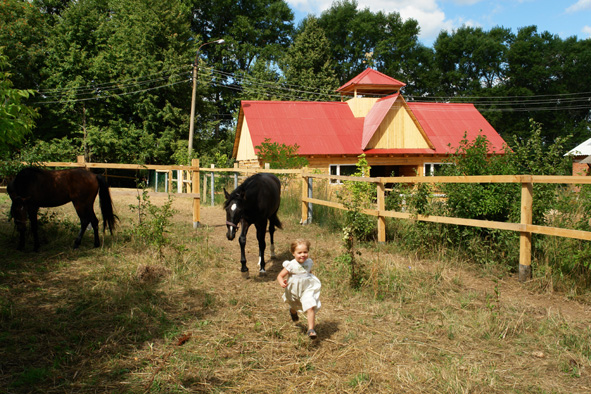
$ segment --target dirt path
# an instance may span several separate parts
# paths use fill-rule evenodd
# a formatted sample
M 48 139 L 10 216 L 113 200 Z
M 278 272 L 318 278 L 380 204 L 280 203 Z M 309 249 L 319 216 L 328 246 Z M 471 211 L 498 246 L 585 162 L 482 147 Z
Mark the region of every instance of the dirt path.
M 532 284 L 523 284 L 519 282 L 516 275 L 497 280 L 481 277 L 473 270 L 454 267 L 452 272 L 444 268 L 442 273 L 455 277 L 463 283 L 465 292 L 473 292 L 481 294 L 497 294 L 501 303 L 505 305 L 511 305 L 541 317 L 549 317 L 555 315 L 559 315 L 572 322 L 591 323 L 591 305 L 568 299 L 566 295 L 555 293 L 551 291 L 534 291 L 527 289 Z M 239 275 L 240 263 L 240 248 L 237 238 L 230 242 L 226 239 L 225 212 L 221 207 L 202 207 L 201 215 L 202 223 L 213 230 L 211 239 L 214 244 L 223 250 L 230 260 L 234 260 L 235 270 Z M 313 240 L 317 236 L 312 233 L 319 228 L 311 229 L 306 226 L 292 225 L 285 223 L 284 229 L 277 231 L 275 237 L 277 260 L 271 260 L 269 256 L 269 244 L 266 250 L 266 257 L 268 276 L 274 280 L 265 280 L 273 286 L 275 277 L 281 268 L 281 261 L 292 258 L 288 250 L 290 241 L 296 237 L 305 236 Z M 254 226 L 251 226 L 247 239 L 246 248 L 247 262 L 250 272 L 250 277 L 257 276 L 258 245 Z M 325 238 L 329 235 L 325 234 L 320 236 L 322 246 L 335 249 L 341 248 L 336 239 Z M 433 262 L 412 262 L 416 267 L 428 270 L 432 269 Z M 371 251 L 364 250 L 364 255 L 371 259 Z M 404 265 L 409 262 L 403 258 L 398 263 Z

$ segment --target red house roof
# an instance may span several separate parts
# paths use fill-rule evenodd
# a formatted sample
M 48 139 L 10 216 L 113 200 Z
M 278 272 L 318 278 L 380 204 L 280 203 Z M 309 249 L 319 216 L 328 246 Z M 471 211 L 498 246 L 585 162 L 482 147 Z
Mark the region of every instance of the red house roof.
M 243 101 L 241 107 L 254 146 L 260 145 L 267 137 L 275 142 L 299 146 L 299 155 L 343 155 L 378 154 L 449 154 L 455 152 L 466 132 L 468 140 L 472 141 L 479 133 L 486 135 L 490 145 L 490 153 L 502 153 L 505 142 L 472 104 L 434 103 L 407 103 L 432 145 L 433 149 L 364 149 L 389 108 L 398 95 L 394 95 L 379 101 L 380 105 L 371 110 L 366 118 L 355 118 L 348 104 L 343 102 L 249 101 Z
M 473 104 L 451 103 L 426 103 L 408 102 L 409 107 L 423 128 L 428 137 L 433 144 L 437 153 L 454 153 L 466 133 L 466 137 L 468 141 L 472 141 L 480 134 L 486 135 L 489 142 L 490 153 L 504 153 L 505 142 L 502 138 L 484 117 L 480 113 Z
M 406 84 L 384 74 L 370 68 L 368 68 L 358 75 L 337 89 L 337 91 L 346 94 L 352 94 L 352 92 L 356 90 L 366 92 L 388 92 L 390 93 L 395 92 L 406 85 Z
M 361 131 L 363 127 L 363 118 L 355 118 L 346 103 L 336 102 L 304 102 L 282 101 L 242 101 L 242 108 L 254 146 L 260 145 L 267 137 L 276 142 L 291 145 L 297 144 L 299 148 L 298 153 L 304 155 L 322 154 L 326 155 L 349 154 L 358 155 L 362 153 L 361 146 Z

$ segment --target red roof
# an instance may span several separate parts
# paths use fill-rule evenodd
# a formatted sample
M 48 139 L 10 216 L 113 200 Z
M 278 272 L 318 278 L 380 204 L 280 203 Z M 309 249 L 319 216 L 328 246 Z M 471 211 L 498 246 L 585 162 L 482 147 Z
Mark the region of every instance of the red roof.
M 490 153 L 500 153 L 504 152 L 505 142 L 497 132 L 472 104 L 446 103 L 426 103 L 408 102 L 407 104 L 423 128 L 428 137 L 433 144 L 437 153 L 454 153 L 459 146 L 461 141 L 464 137 L 465 132 L 468 141 L 473 141 L 480 133 L 486 136 L 490 144 Z
M 374 91 L 376 87 L 380 90 L 388 90 L 392 92 L 398 90 L 406 85 L 406 84 L 384 74 L 370 68 L 368 68 L 336 90 L 339 92 L 348 92 L 352 91 L 356 88 L 362 91 L 364 86 Z
M 434 103 L 425 103 L 407 102 L 408 106 L 424 130 L 435 149 L 375 149 L 363 150 L 373 135 L 388 106 L 399 95 L 394 95 L 381 100 L 379 106 L 372 109 L 366 118 L 355 118 L 347 103 L 341 102 L 250 101 L 242 101 L 242 109 L 254 147 L 261 144 L 267 137 L 274 142 L 299 146 L 298 153 L 304 155 L 343 155 L 378 154 L 453 154 L 466 133 L 470 142 L 482 131 L 490 143 L 491 152 L 503 153 L 504 141 L 472 104 Z
M 363 127 L 363 118 L 355 118 L 347 104 L 339 102 L 302 102 L 280 101 L 242 101 L 242 107 L 254 147 L 261 144 L 268 137 L 274 142 L 290 145 L 298 144 L 299 148 L 298 153 L 304 155 L 325 154 L 323 155 L 351 154 L 358 155 L 362 153 L 361 146 L 361 131 Z

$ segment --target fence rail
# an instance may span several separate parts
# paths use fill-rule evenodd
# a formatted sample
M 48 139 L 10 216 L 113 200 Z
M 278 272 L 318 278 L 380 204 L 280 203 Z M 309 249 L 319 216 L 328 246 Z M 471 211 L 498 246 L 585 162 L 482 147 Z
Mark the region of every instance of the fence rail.
M 591 241 L 591 232 L 586 231 L 536 225 L 532 225 L 533 189 L 533 184 L 591 184 L 591 177 L 579 176 L 547 176 L 525 175 L 498 176 L 494 175 L 482 176 L 445 176 L 423 177 L 395 177 L 363 178 L 314 174 L 302 170 L 302 219 L 302 223 L 309 223 L 311 219 L 310 210 L 312 203 L 338 209 L 346 210 L 344 204 L 313 198 L 312 179 L 333 179 L 368 182 L 376 184 L 376 209 L 363 209 L 363 213 L 377 217 L 378 242 L 386 242 L 385 223 L 385 217 L 485 228 L 520 232 L 520 241 L 519 281 L 524 281 L 531 278 L 531 248 L 532 234 L 539 234 Z M 385 185 L 391 183 L 428 183 L 432 184 L 453 183 L 521 183 L 521 218 L 520 223 L 503 222 L 427 215 L 420 215 L 403 212 L 390 211 L 385 209 Z
M 591 177 L 581 176 L 498 175 L 474 176 L 392 177 L 357 177 L 310 173 L 307 168 L 299 169 L 240 168 L 236 166 L 232 168 L 199 168 L 199 159 L 193 159 L 190 166 L 174 165 L 146 165 L 103 163 L 87 163 L 81 155 L 76 163 L 60 162 L 39 163 L 48 167 L 77 167 L 115 169 L 127 169 L 169 171 L 177 170 L 189 172 L 188 182 L 192 190 L 178 195 L 193 198 L 193 227 L 200 225 L 200 207 L 201 201 L 199 172 L 209 173 L 211 178 L 212 204 L 214 179 L 215 173 L 234 173 L 234 182 L 237 187 L 237 173 L 246 176 L 261 172 L 298 175 L 302 178 L 301 211 L 302 224 L 310 223 L 312 219 L 312 204 L 343 210 L 347 209 L 343 204 L 313 197 L 313 179 L 351 181 L 372 183 L 376 185 L 376 209 L 363 209 L 363 213 L 377 217 L 378 242 L 386 242 L 385 225 L 385 218 L 393 218 L 512 231 L 520 232 L 519 280 L 524 281 L 531 278 L 531 247 L 532 233 L 591 241 L 591 232 L 586 231 L 536 225 L 532 224 L 533 184 L 591 184 Z M 433 184 L 454 183 L 521 183 L 521 218 L 519 223 L 503 222 L 428 215 L 422 215 L 386 210 L 385 205 L 385 184 L 406 183 L 410 184 L 427 183 Z M 123 191 L 117 189 L 116 194 L 137 193 L 137 190 Z M 0 188 L 0 192 L 5 192 L 5 188 Z M 204 177 L 204 188 L 207 183 Z M 184 183 L 183 178 L 177 181 Z M 153 192 L 149 194 L 163 194 Z

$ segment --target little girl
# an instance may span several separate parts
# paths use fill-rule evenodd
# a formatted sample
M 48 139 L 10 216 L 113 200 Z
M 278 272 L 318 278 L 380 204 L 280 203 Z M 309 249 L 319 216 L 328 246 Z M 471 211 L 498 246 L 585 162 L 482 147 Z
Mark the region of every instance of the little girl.
M 299 320 L 297 311 L 303 311 L 307 313 L 308 327 L 307 335 L 312 339 L 316 339 L 317 335 L 314 329 L 315 325 L 315 315 L 317 311 L 321 306 L 319 299 L 321 283 L 317 277 L 311 273 L 313 262 L 308 256 L 310 245 L 309 240 L 298 239 L 291 243 L 290 251 L 294 257 L 294 260 L 283 262 L 283 270 L 278 274 L 277 279 L 279 283 L 285 290 L 283 297 L 284 301 L 289 303 L 291 317 L 294 322 Z

